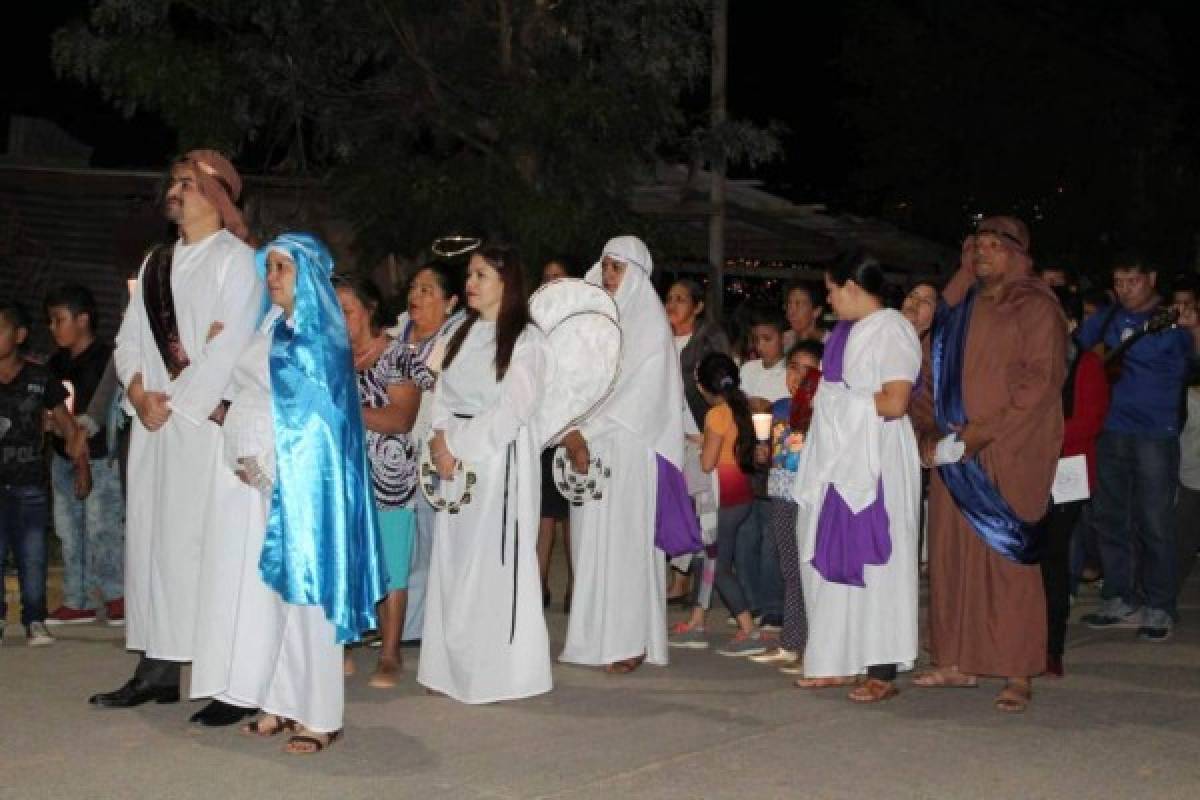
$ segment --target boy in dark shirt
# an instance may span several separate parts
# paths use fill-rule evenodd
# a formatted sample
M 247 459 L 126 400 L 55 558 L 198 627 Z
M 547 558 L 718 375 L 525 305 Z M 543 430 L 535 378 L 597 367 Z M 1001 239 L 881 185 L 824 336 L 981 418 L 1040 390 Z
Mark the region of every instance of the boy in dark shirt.
M 61 544 L 63 563 L 63 604 L 50 613 L 46 621 L 49 626 L 94 622 L 99 602 L 104 602 L 108 624 L 121 625 L 124 619 L 123 586 L 123 500 L 116 454 L 107 448 L 106 413 L 99 413 L 94 421 L 86 413 L 96 395 L 112 355 L 112 346 L 96 338 L 96 303 L 90 291 L 83 286 L 62 286 L 50 292 L 44 303 L 50 331 L 59 348 L 46 363 L 53 378 L 74 391 L 69 409 L 87 436 L 87 453 L 92 481 L 92 492 L 83 500 L 76 497 L 73 486 L 74 470 L 65 439 L 57 435 L 52 440 L 54 452 L 51 463 L 54 527 Z
M 54 380 L 44 366 L 25 360 L 20 349 L 28 334 L 30 322 L 27 312 L 18 303 L 0 301 L 0 564 L 4 563 L 11 549 L 16 563 L 21 599 L 21 617 L 29 646 L 51 645 L 54 640 L 46 628 L 46 542 L 47 500 L 45 463 L 42 445 L 46 411 L 77 451 L 83 444 L 78 429 L 64 403 L 66 392 L 62 384 Z M 82 450 L 75 461 L 74 490 L 78 497 L 86 496 L 90 489 L 89 463 Z M 7 606 L 4 597 L 0 595 L 0 639 L 2 643 Z

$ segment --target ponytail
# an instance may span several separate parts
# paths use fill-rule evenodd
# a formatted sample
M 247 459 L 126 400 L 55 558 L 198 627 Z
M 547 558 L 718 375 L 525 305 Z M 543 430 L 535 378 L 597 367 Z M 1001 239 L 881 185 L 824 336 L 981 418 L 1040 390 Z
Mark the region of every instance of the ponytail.
M 709 393 L 724 398 L 732 413 L 737 432 L 733 450 L 739 467 L 744 474 L 754 473 L 754 453 L 756 438 L 747 395 L 740 389 L 740 376 L 737 365 L 730 356 L 721 352 L 712 352 L 704 357 L 697 368 L 698 384 Z

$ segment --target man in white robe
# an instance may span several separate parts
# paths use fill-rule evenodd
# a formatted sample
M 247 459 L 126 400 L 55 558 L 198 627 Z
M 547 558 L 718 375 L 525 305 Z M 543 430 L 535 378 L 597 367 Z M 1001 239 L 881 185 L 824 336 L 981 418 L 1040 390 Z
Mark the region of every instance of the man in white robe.
M 655 545 L 659 455 L 680 470 L 683 458 L 683 386 L 673 336 L 660 301 L 651 282 L 653 262 L 644 244 L 634 236 L 621 236 L 607 242 L 601 261 L 588 272 L 585 279 L 606 289 L 617 303 L 622 337 L 621 369 L 615 389 L 598 411 L 562 440 L 577 470 L 582 472 L 589 458 L 599 457 L 612 472 L 601 497 L 571 509 L 572 552 L 575 574 L 573 601 L 562 662 L 603 666 L 617 674 L 632 672 L 645 660 L 660 666 L 668 663 L 664 554 Z
M 190 152 L 174 164 L 165 198 L 165 214 L 178 228 L 179 240 L 152 253 L 142 266 L 135 291 L 118 334 L 114 359 L 118 377 L 127 390 L 125 408 L 133 417 L 128 466 L 125 589 L 128 649 L 143 653 L 132 679 L 115 691 L 92 695 L 91 704 L 120 709 L 148 702 L 178 702 L 181 664 L 192 660 L 197 617 L 206 611 L 198 606 L 198 579 L 205 554 L 204 537 L 211 485 L 219 467 L 224 395 L 235 361 L 250 339 L 260 312 L 263 290 L 253 264 L 253 251 L 245 242 L 247 228 L 235 204 L 242 182 L 233 167 L 219 152 L 203 150 Z

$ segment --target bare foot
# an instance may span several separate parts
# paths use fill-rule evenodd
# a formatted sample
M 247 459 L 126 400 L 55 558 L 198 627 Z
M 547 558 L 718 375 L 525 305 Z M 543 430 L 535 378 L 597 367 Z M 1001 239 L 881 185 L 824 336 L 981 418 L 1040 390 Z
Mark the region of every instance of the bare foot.
M 394 688 L 397 684 L 398 677 L 402 670 L 399 660 L 395 659 L 380 658 L 376 668 L 368 681 L 368 685 L 373 688 L 387 689 Z

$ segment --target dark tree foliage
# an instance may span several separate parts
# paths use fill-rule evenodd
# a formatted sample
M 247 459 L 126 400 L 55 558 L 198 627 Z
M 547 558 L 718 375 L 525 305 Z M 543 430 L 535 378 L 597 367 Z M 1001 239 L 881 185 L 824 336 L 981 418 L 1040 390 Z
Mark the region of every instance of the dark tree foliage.
M 1181 36 L 1178 4 L 1159 2 L 1132 3 L 1103 0 L 1088 3 L 978 0 L 851 0 L 841 62 L 849 89 L 842 105 L 856 138 L 858 163 L 850 178 L 851 201 L 946 240 L 964 235 L 973 212 L 1014 213 L 1030 221 L 1041 261 L 1061 261 L 1084 270 L 1102 270 L 1109 252 L 1135 247 L 1177 268 L 1192 254 L 1198 219 L 1195 84 L 1187 54 L 1194 47 Z
M 770 133 L 734 122 L 726 131 L 707 131 L 681 109 L 680 96 L 707 78 L 710 36 L 709 0 L 129 0 L 95 0 L 87 18 L 56 32 L 54 59 L 59 72 L 99 86 L 124 111 L 152 110 L 179 132 L 179 147 L 218 146 L 237 154 L 243 166 L 319 178 L 332 191 L 338 215 L 352 222 L 364 257 L 421 252 L 435 236 L 453 232 L 502 233 L 525 248 L 532 259 L 551 252 L 594 252 L 606 236 L 632 228 L 628 194 L 657 158 L 701 159 L 714 142 L 749 161 L 773 156 L 778 147 Z

